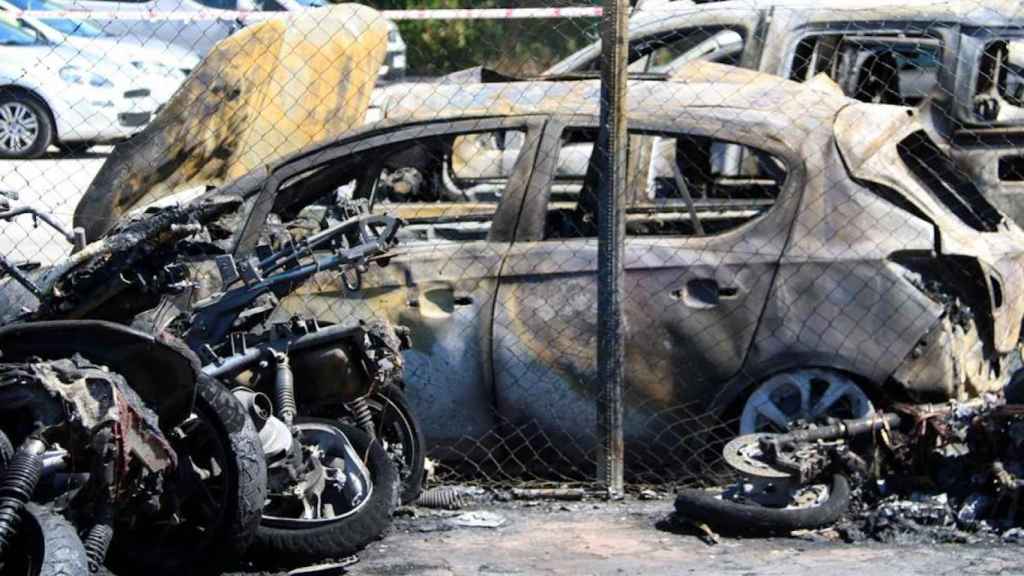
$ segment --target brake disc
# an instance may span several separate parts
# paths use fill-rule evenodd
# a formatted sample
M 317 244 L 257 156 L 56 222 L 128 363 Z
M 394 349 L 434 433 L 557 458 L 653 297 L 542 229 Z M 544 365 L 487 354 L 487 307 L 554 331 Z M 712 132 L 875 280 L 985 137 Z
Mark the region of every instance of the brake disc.
M 737 437 L 726 444 L 723 450 L 723 456 L 726 462 L 733 468 L 743 474 L 751 477 L 775 480 L 790 478 L 791 474 L 773 466 L 761 449 L 760 442 L 761 438 L 773 435 L 766 433 L 755 433 Z

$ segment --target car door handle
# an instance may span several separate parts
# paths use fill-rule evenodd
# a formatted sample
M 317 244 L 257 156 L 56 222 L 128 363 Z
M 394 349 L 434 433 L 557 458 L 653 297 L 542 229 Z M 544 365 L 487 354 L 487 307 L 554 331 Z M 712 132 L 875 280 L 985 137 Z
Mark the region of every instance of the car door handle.
M 735 286 L 721 286 L 717 280 L 709 278 L 696 278 L 688 281 L 684 288 L 672 291 L 672 297 L 683 302 L 687 306 L 698 309 L 705 309 L 717 307 L 723 299 L 727 300 L 735 298 L 740 290 Z

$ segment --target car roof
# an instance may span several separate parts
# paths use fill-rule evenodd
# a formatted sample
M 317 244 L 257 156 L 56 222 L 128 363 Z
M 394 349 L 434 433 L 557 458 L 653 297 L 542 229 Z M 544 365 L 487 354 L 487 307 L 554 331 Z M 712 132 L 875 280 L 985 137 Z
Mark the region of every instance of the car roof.
M 689 64 L 670 81 L 630 80 L 627 103 L 631 119 L 662 120 L 665 115 L 673 115 L 685 108 L 735 108 L 751 110 L 777 110 L 784 103 L 806 98 L 807 91 L 813 91 L 820 105 L 805 113 L 827 116 L 850 101 L 839 93 L 801 84 L 772 75 L 736 67 L 699 61 Z M 545 80 L 502 83 L 458 84 L 409 84 L 387 104 L 386 120 L 381 124 L 396 124 L 445 118 L 501 116 L 539 114 L 598 115 L 600 82 L 595 80 L 546 81 Z
M 753 12 L 773 10 L 796 13 L 811 21 L 872 20 L 900 16 L 910 19 L 927 19 L 991 25 L 1007 19 L 1021 21 L 1020 13 L 1024 7 L 1020 0 L 988 0 L 981 2 L 974 0 L 902 0 L 897 3 L 890 0 L 728 0 L 697 5 L 668 2 L 637 10 L 630 16 L 630 26 L 632 30 L 657 22 L 661 23 L 670 22 L 682 27 L 696 15 L 735 12 Z

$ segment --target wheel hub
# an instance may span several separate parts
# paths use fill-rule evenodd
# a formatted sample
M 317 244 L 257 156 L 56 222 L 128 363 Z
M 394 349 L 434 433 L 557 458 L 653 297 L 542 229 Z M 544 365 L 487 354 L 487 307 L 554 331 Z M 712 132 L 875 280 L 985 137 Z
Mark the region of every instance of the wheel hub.
M 861 418 L 872 413 L 874 409 L 868 397 L 854 381 L 842 373 L 820 369 L 804 369 L 778 374 L 770 378 L 757 387 L 745 404 L 740 421 L 740 435 L 764 432 L 788 432 L 801 423 L 820 422 L 828 418 L 852 419 Z
M 22 152 L 28 149 L 34 144 L 39 133 L 39 123 L 36 114 L 27 106 L 18 102 L 10 102 L 0 106 L 0 149 L 10 153 Z
M 369 473 L 349 443 L 343 432 L 333 426 L 303 423 L 296 425 L 298 436 L 296 445 L 301 447 L 301 464 L 294 470 L 276 470 L 288 474 L 275 474 L 273 469 L 289 465 L 285 462 L 272 466 L 271 473 L 281 479 L 289 477 L 294 479 L 270 494 L 270 499 L 264 513 L 265 524 L 286 527 L 307 526 L 312 523 L 329 522 L 355 513 L 367 502 L 372 491 Z

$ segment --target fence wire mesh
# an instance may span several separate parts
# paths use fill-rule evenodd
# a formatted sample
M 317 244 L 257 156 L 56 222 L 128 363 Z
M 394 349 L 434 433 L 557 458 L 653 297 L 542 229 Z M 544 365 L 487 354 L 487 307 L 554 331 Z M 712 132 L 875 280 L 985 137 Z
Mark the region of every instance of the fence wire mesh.
M 112 1 L 0 0 L 0 187 L 96 240 L 121 219 L 154 202 L 185 202 L 215 187 L 244 197 L 257 219 L 258 242 L 240 241 L 245 216 L 226 220 L 205 239 L 230 251 L 299 242 L 342 220 L 352 199 L 406 220 L 388 264 L 363 270 L 358 291 L 335 269 L 280 293 L 253 331 L 298 316 L 334 324 L 382 318 L 410 328 L 412 346 L 405 354 L 405 392 L 425 434 L 437 480 L 502 484 L 594 481 L 596 448 L 597 190 L 603 176 L 593 161 L 599 127 L 597 11 L 566 19 L 554 2 L 492 3 L 486 7 L 552 9 L 532 19 L 441 19 L 398 0 L 367 6 L 317 7 L 306 0 L 182 0 Z M 1024 152 L 1024 29 L 1017 1 L 796 3 L 736 1 L 654 2 L 635 8 L 630 18 L 629 139 L 625 260 L 625 472 L 629 484 L 719 484 L 731 478 L 722 450 L 737 434 L 784 429 L 830 418 L 853 418 L 894 403 L 959 398 L 1005 387 L 1019 364 L 1018 344 L 1024 309 Z M 23 217 L 3 223 L 2 250 L 19 269 L 39 276 L 67 261 L 70 244 Z M 23 289 L 9 280 L 4 289 L 10 318 L 27 299 Z M 194 292 L 197 298 L 217 291 L 217 281 Z M 335 382 L 299 383 L 302 393 Z M 138 279 L 121 275 L 111 285 L 130 285 Z M 256 209 L 269 190 L 268 215 Z M 428 7 L 457 8 L 447 0 Z

